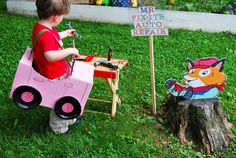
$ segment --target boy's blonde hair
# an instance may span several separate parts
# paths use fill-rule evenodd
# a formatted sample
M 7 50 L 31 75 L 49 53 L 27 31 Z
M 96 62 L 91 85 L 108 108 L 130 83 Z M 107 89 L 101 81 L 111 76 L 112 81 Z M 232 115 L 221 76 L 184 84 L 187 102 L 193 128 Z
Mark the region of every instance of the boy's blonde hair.
M 70 5 L 68 1 L 69 0 L 37 0 L 36 3 L 37 11 L 39 19 L 46 19 L 51 16 L 53 15 L 57 15 L 68 14 L 70 10 Z

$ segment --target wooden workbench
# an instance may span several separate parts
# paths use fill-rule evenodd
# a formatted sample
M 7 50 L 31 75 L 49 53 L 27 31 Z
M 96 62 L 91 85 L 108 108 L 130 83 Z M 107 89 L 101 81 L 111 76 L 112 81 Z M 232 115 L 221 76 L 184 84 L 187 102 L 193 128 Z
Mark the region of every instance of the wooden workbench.
M 114 70 L 112 69 L 101 65 L 94 67 L 94 77 L 99 77 L 105 79 L 109 86 L 110 90 L 110 91 L 112 94 L 112 105 L 111 114 L 114 118 L 116 112 L 117 106 L 117 104 L 120 104 L 121 102 L 119 95 L 116 93 L 118 89 L 119 85 L 119 78 L 120 72 L 124 66 L 128 66 L 128 62 L 127 60 L 117 59 L 112 58 L 109 62 L 113 64 L 118 66 L 118 69 Z M 85 63 L 92 64 L 93 66 L 96 61 L 103 59 L 103 60 L 107 60 L 107 58 L 95 56 L 91 61 Z M 94 99 L 90 98 L 91 100 L 95 100 L 96 101 L 98 99 Z M 83 56 L 82 54 L 81 56 Z M 100 99 L 99 101 L 101 101 Z

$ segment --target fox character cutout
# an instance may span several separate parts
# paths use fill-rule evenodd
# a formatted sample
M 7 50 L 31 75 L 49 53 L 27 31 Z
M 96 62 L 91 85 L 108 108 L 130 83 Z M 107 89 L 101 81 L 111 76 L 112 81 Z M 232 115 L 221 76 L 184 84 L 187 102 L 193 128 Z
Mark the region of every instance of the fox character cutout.
M 188 72 L 184 74 L 183 82 L 187 85 L 185 87 L 174 80 L 170 79 L 165 82 L 165 86 L 168 91 L 173 95 L 176 96 L 180 96 L 187 100 L 194 99 L 207 99 L 216 98 L 220 90 L 223 90 L 226 84 L 226 75 L 222 72 L 224 67 L 224 63 L 225 59 L 219 59 L 215 57 L 210 57 L 206 58 L 201 58 L 194 61 L 190 59 L 187 60 L 187 70 Z

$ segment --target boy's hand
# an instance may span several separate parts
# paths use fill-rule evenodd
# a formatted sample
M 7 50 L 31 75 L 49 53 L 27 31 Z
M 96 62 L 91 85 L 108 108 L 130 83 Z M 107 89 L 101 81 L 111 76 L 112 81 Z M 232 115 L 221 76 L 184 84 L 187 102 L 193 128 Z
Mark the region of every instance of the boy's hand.
M 79 52 L 78 49 L 74 48 L 68 48 L 70 53 L 70 55 L 72 55 L 79 56 Z
M 74 34 L 76 30 L 72 29 L 68 29 L 67 31 L 66 29 L 67 36 L 70 37 L 74 36 Z
M 78 49 L 74 48 L 68 48 L 72 50 L 70 50 L 71 52 L 71 54 L 74 59 L 78 59 L 80 55 Z

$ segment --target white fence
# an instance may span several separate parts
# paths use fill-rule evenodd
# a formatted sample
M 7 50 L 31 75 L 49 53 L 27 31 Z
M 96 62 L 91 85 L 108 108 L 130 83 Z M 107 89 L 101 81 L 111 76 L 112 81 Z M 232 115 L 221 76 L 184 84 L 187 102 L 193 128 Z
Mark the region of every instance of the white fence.
M 181 28 L 191 30 L 200 30 L 208 32 L 217 32 L 228 31 L 232 33 L 236 34 L 236 15 L 213 14 L 209 13 L 186 12 L 178 11 L 156 10 L 157 12 L 161 12 L 165 14 L 167 21 L 166 25 L 168 28 L 177 29 Z M 132 23 L 129 17 L 133 14 L 137 14 L 139 12 L 138 8 L 128 8 L 110 7 L 90 5 L 75 5 L 71 4 L 71 11 L 69 15 L 67 15 L 67 19 L 77 19 L 87 21 L 106 22 L 111 23 L 128 24 L 132 24 Z M 7 0 L 7 8 L 8 12 L 13 14 L 30 15 L 37 15 L 36 11 L 35 2 L 30 1 L 18 0 Z

